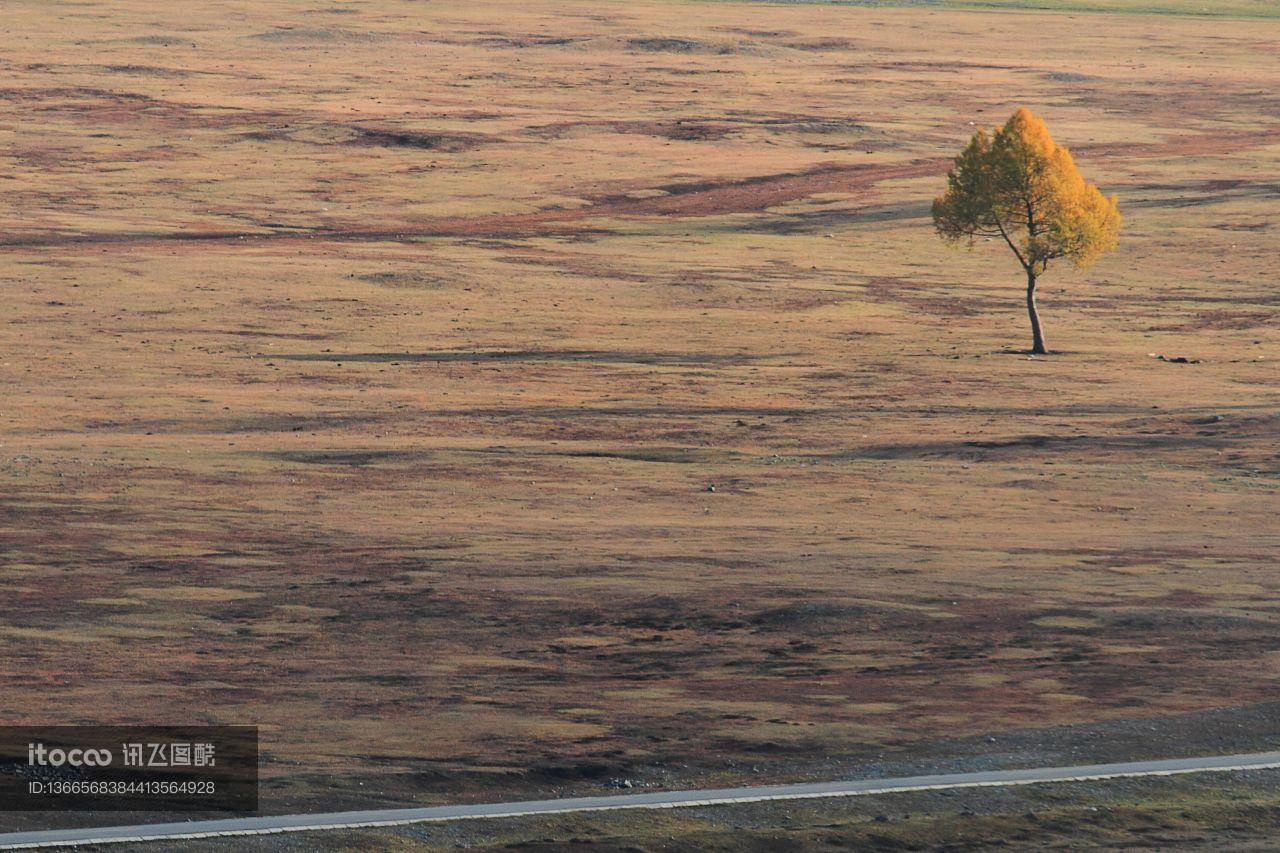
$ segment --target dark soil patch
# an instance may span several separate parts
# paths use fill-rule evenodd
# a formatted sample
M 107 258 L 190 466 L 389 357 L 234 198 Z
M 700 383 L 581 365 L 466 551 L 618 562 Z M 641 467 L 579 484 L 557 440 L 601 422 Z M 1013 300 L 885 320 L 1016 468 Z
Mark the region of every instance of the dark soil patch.
M 439 276 L 417 271 L 384 271 L 356 276 L 358 280 L 385 287 L 420 289 L 434 289 L 446 285 L 449 281 Z
M 290 27 L 262 32 L 249 37 L 255 40 L 280 43 L 304 45 L 320 43 L 330 43 L 375 42 L 385 40 L 387 36 L 374 32 L 332 28 L 320 28 Z
M 691 53 L 706 50 L 708 46 L 701 42 L 695 40 L 669 37 L 645 37 L 628 39 L 627 44 L 631 49 L 649 52 L 662 52 Z
M 610 458 L 633 461 L 675 464 L 720 463 L 730 461 L 740 455 L 730 452 L 712 449 L 679 447 L 647 447 L 630 449 L 565 451 L 548 454 L 581 458 Z
M 300 464 L 353 466 L 360 467 L 381 462 L 399 462 L 417 460 L 429 454 L 423 451 L 407 450 L 318 450 L 316 451 L 274 451 L 261 454 L 269 458 Z
M 358 135 L 355 144 L 404 148 L 411 148 L 436 151 L 453 152 L 465 151 L 476 147 L 483 141 L 483 137 L 467 134 L 424 133 L 407 131 L 373 128 L 356 128 Z

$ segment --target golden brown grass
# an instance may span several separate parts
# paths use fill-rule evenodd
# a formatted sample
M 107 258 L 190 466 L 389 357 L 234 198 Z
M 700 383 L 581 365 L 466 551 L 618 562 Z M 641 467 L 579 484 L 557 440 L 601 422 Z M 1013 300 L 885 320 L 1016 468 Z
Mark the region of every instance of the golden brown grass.
M 325 774 L 395 774 L 408 791 L 503 785 L 491 768 L 534 769 L 537 783 L 654 764 L 734 775 L 727 762 L 892 750 L 944 735 L 1199 709 L 1275 695 L 1276 596 L 1276 181 L 1274 32 L 1256 22 L 874 9 L 642 3 L 363 3 L 314 9 L 256 2 L 185 5 L 179 21 L 132 0 L 110 4 L 9 3 L 0 344 L 0 535 L 4 541 L 3 720 L 262 723 L 272 804 L 301 791 L 325 799 Z M 1085 277 L 1048 276 L 1040 296 L 1052 358 L 1028 360 L 1019 277 L 1002 251 L 951 254 L 932 236 L 926 208 L 971 124 L 1000 121 L 1019 103 L 1045 114 L 1091 180 L 1118 196 L 1129 228 L 1120 250 Z

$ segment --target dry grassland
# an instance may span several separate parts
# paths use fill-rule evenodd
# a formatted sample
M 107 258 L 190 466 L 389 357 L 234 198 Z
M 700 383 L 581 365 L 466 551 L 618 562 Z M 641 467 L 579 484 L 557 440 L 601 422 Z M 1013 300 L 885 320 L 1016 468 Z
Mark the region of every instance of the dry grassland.
M 1280 80 L 1276 22 L 1174 17 L 645 2 L 347 2 L 25 2 L 5 4 L 0 160 L 0 583 L 0 722 L 252 722 L 264 726 L 268 806 L 447 799 L 633 776 L 691 782 L 802 773 L 824 757 L 904 752 L 941 737 L 1193 711 L 1274 697 L 1280 672 L 1277 325 Z M 1051 274 L 1040 290 L 1051 357 L 1030 359 L 1018 268 L 997 246 L 953 253 L 932 236 L 927 207 L 973 124 L 1001 122 L 1016 104 L 1041 112 L 1089 178 L 1119 196 L 1127 230 L 1120 249 L 1086 275 Z

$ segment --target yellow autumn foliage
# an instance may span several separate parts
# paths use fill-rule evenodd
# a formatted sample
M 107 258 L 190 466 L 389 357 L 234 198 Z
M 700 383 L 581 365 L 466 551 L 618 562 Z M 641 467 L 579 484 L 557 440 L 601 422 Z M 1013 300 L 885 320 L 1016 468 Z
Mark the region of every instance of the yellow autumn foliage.
M 951 242 L 987 237 L 1005 239 L 1030 277 L 1043 273 L 1054 259 L 1063 258 L 1079 268 L 1086 267 L 1104 252 L 1117 246 L 1120 218 L 1115 197 L 1105 197 L 1081 176 L 1068 150 L 1053 141 L 1044 122 L 1025 108 L 1018 109 L 1002 128 L 976 132 L 949 174 L 947 192 L 933 203 L 934 224 L 942 237 Z

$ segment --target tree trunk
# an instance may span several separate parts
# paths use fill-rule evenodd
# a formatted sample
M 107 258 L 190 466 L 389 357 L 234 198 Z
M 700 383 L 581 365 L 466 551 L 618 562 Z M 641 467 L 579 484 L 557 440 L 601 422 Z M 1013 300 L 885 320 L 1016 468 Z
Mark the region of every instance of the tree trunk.
M 1033 337 L 1032 354 L 1047 354 L 1036 306 L 1035 299 L 1036 275 L 1034 271 L 1027 270 L 1027 293 L 1026 297 Z

